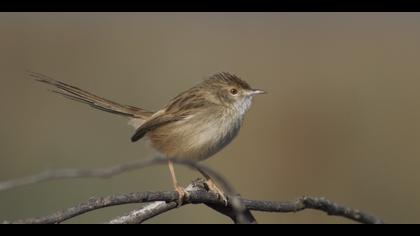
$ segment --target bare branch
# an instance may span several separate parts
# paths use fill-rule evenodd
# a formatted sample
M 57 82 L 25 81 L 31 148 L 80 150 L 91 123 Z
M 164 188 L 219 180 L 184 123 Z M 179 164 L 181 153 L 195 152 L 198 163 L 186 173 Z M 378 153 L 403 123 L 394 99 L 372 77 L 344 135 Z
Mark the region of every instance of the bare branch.
M 144 161 L 145 160 L 131 162 L 105 168 L 89 169 L 64 169 L 47 171 L 43 173 L 18 179 L 0 182 L 0 191 L 2 191 L 37 183 L 61 179 L 82 178 L 90 177 L 103 178 L 107 178 L 130 171 L 143 168 L 154 165 L 159 164 L 167 163 L 167 159 L 160 157 L 156 157 L 156 158 Z M 198 163 L 194 162 L 178 160 L 171 160 L 175 163 L 187 166 L 194 169 L 199 169 L 211 176 L 222 185 L 225 190 L 228 197 L 232 199 L 232 204 L 234 212 L 236 216 L 235 222 L 241 223 L 245 223 L 249 222 L 245 214 L 247 210 L 245 208 L 237 196 L 232 185 L 229 184 L 227 180 L 215 171 L 210 168 Z M 246 213 L 249 215 L 250 211 Z
M 293 202 L 278 202 L 247 200 L 240 198 L 228 181 L 219 174 L 210 168 L 198 163 L 173 160 L 175 163 L 185 165 L 195 169 L 199 169 L 211 176 L 222 185 L 228 196 L 229 202 L 227 206 L 220 200 L 216 194 L 206 191 L 202 185 L 198 188 L 196 182 L 189 190 L 189 195 L 185 204 L 204 204 L 220 213 L 229 217 L 236 223 L 257 223 L 250 211 L 287 212 L 296 212 L 308 209 L 313 209 L 323 211 L 330 215 L 341 216 L 362 223 L 383 223 L 381 220 L 373 216 L 354 209 L 336 204 L 324 198 L 303 197 Z M 145 192 L 143 193 L 132 193 L 100 198 L 91 198 L 89 201 L 45 217 L 17 221 L 12 223 L 48 224 L 59 223 L 82 214 L 101 208 L 124 204 L 143 203 L 154 202 L 138 210 L 133 211 L 126 215 L 115 219 L 109 222 L 112 223 L 118 222 L 125 223 L 139 223 L 177 207 L 178 192 Z M 43 173 L 19 179 L 0 182 L 0 191 L 7 190 L 31 184 L 54 180 L 62 179 L 92 177 L 101 178 L 107 178 L 130 171 L 147 167 L 153 165 L 165 163 L 168 161 L 163 158 L 156 158 L 156 159 L 137 161 L 122 164 L 105 168 L 89 169 L 66 169 L 47 171 Z
M 360 223 L 371 224 L 384 224 L 384 221 L 368 213 L 352 208 L 337 204 L 323 197 L 315 197 L 305 196 L 293 201 L 287 202 L 265 201 L 246 200 L 246 198 L 242 201 L 246 208 L 252 211 L 273 212 L 280 212 L 284 213 L 291 212 L 299 212 L 308 209 L 318 210 L 326 213 L 329 215 L 340 216 Z
M 142 223 L 147 220 L 151 218 L 176 208 L 178 203 L 170 202 L 159 201 L 147 205 L 140 209 L 136 209 L 125 215 L 117 218 L 110 221 L 111 224 L 137 224 Z M 233 222 L 237 224 L 254 224 L 258 222 L 256 220 L 250 211 L 251 210 L 246 209 L 242 212 L 243 216 L 238 217 L 237 209 L 231 206 L 222 205 L 214 203 L 208 202 L 209 203 L 203 202 L 206 205 L 216 211 L 232 219 Z M 202 192 L 207 191 L 204 180 L 200 179 L 197 179 L 185 189 L 190 196 L 189 198 L 190 200 L 194 199 L 194 195 Z M 198 204 L 202 202 L 197 202 L 194 204 Z M 217 198 L 217 195 L 213 196 Z M 192 201 L 188 203 L 193 203 Z
M 87 178 L 93 177 L 94 178 L 108 178 L 131 171 L 140 169 L 154 165 L 167 163 L 166 159 L 159 157 L 154 159 L 133 161 L 109 167 L 92 169 L 76 169 L 78 168 L 68 169 L 48 170 L 44 172 L 30 176 L 0 182 L 0 191 L 4 191 L 32 184 L 62 179 Z M 235 195 L 236 193 L 233 187 L 228 182 L 228 181 L 215 171 L 210 168 L 198 163 L 194 162 L 178 160 L 172 160 L 174 163 L 188 166 L 195 169 L 199 169 L 216 179 L 216 181 L 220 182 L 228 194 Z
M 163 213 L 176 208 L 178 204 L 175 202 L 170 202 L 168 203 L 164 201 L 158 201 L 146 205 L 143 208 L 134 210 L 126 215 L 117 218 L 110 221 L 109 223 L 112 224 L 138 224 L 142 223 L 147 220 L 152 218 Z
M 142 223 L 147 220 L 161 214 L 178 207 L 178 203 L 176 202 L 157 201 L 146 205 L 139 209 L 134 210 L 123 216 L 115 218 L 108 223 L 112 224 L 138 224 Z M 188 194 L 192 194 L 193 191 L 199 191 L 198 186 L 196 186 L 196 182 L 191 183 L 185 190 Z
M 92 211 L 106 207 L 128 204 L 141 203 L 147 202 L 162 201 L 161 199 L 165 199 L 169 201 L 176 201 L 178 198 L 178 193 L 173 191 L 169 192 L 154 192 L 132 193 L 125 194 L 113 196 L 101 197 L 94 197 L 89 199 L 88 201 L 69 208 L 44 217 L 23 220 L 19 220 L 14 222 L 3 222 L 6 223 L 31 224 L 53 224 L 60 223 L 64 221 L 86 213 Z
M 228 205 L 229 206 L 223 206 L 218 204 L 208 203 L 204 203 L 205 205 L 214 210 L 228 217 L 236 224 L 256 224 L 258 223 L 254 216 L 252 214 L 250 210 L 245 208 L 241 219 L 239 220 L 238 221 L 237 211 L 232 207 Z
M 0 182 L 0 191 L 3 191 L 28 185 L 33 184 L 49 181 L 63 179 L 84 178 L 88 177 L 105 178 L 109 178 L 116 175 L 127 172 L 147 167 L 156 164 L 163 162 L 163 160 L 159 159 L 153 159 L 151 160 L 143 160 L 131 162 L 105 168 L 91 169 L 69 169 L 49 170 L 42 173 L 31 176 L 21 178 L 17 179 Z
M 45 217 L 23 220 L 12 222 L 2 222 L 6 223 L 33 224 L 48 224 L 59 223 L 85 213 L 106 207 L 127 204 L 154 202 L 138 210 L 133 211 L 126 215 L 110 221 L 110 223 L 141 223 L 155 216 L 176 208 L 177 206 L 178 193 L 174 191 L 169 192 L 153 192 L 133 193 L 97 198 L 92 198 L 86 202 Z M 324 198 L 308 197 L 303 197 L 294 201 L 288 202 L 264 201 L 241 199 L 240 200 L 248 211 L 278 212 L 285 213 L 302 211 L 306 209 L 312 209 L 321 211 L 331 215 L 344 217 L 361 223 L 376 224 L 384 223 L 379 218 L 352 208 L 341 206 Z M 201 186 L 192 184 L 195 186 L 188 188 L 188 197 L 184 204 L 205 204 L 223 214 L 228 216 L 235 222 L 237 222 L 230 198 L 227 206 L 225 206 L 223 201 L 213 192 L 209 192 Z M 256 223 L 252 215 L 248 219 L 247 223 Z

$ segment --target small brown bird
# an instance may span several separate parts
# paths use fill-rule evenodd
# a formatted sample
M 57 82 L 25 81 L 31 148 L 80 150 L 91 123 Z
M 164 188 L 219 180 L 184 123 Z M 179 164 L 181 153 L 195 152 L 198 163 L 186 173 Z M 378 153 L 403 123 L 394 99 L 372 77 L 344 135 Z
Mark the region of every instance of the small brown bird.
M 154 113 L 134 106 L 124 105 L 108 100 L 76 87 L 51 78 L 42 74 L 31 72 L 32 76 L 38 81 L 54 86 L 58 90 L 53 90 L 67 98 L 87 104 L 97 109 L 131 118 L 129 124 L 135 128 L 134 134 L 131 138 L 131 142 L 136 142 L 145 136 L 149 138 L 153 147 L 167 158 L 171 175 L 175 189 L 179 194 L 181 202 L 186 195 L 185 189 L 178 184 L 175 173 L 172 160 L 176 159 L 194 161 L 202 161 L 213 155 L 231 142 L 239 132 L 246 112 L 250 107 L 254 95 L 266 93 L 261 90 L 251 88 L 249 84 L 235 75 L 228 73 L 219 73 L 210 77 L 193 87 L 183 92 L 174 98 L 163 108 Z M 219 194 L 222 199 L 226 201 L 226 197 L 223 192 L 206 173 L 199 170 L 206 178 L 209 188 Z

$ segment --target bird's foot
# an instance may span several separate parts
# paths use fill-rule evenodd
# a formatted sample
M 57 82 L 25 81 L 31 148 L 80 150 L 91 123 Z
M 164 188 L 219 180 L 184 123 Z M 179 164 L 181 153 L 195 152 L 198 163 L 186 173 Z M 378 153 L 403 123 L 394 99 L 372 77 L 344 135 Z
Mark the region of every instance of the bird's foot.
M 185 189 L 185 188 L 179 185 L 176 185 L 175 187 L 175 191 L 178 193 L 179 197 L 177 201 L 177 207 L 178 207 L 182 206 L 184 202 L 188 197 L 189 194 L 188 193 Z
M 222 200 L 223 201 L 225 206 L 229 205 L 228 204 L 228 200 L 226 194 L 210 179 L 206 181 L 206 184 L 209 190 L 217 194 L 218 198 Z

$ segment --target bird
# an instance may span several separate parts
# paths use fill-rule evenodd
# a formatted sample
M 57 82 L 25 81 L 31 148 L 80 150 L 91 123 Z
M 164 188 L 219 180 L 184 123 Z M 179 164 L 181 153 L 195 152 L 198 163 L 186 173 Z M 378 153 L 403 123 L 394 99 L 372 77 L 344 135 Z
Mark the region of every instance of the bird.
M 226 72 L 219 72 L 208 77 L 176 96 L 160 109 L 156 111 L 150 111 L 136 106 L 126 105 L 109 100 L 77 87 L 42 74 L 32 71 L 28 74 L 37 81 L 55 87 L 52 91 L 69 99 L 89 105 L 90 107 L 129 118 L 128 124 L 134 128 L 134 132 L 131 138 L 131 142 L 136 142 L 141 139 L 148 138 L 153 148 L 167 159 L 173 186 L 179 197 L 179 205 L 187 197 L 188 193 L 178 182 L 175 172 L 174 165 L 175 160 L 199 162 L 207 159 L 221 150 L 237 136 L 244 120 L 245 115 L 251 106 L 254 96 L 267 93 L 262 89 L 254 89 L 244 80 L 234 74 Z M 209 175 L 201 170 L 197 169 L 206 179 L 207 186 L 227 203 L 227 198 L 224 192 Z

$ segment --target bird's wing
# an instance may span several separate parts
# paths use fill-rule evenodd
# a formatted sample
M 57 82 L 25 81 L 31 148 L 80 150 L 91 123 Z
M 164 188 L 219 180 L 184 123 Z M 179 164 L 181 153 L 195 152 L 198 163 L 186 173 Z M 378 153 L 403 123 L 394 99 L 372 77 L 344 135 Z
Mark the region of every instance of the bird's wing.
M 148 120 L 144 123 L 138 128 L 136 130 L 134 134 L 131 138 L 131 142 L 135 142 L 139 140 L 144 137 L 146 133 L 159 127 L 173 122 L 181 120 L 185 118 L 185 116 L 178 116 L 173 114 L 167 113 L 163 111 L 159 111 Z
M 192 89 L 185 91 L 173 99 L 161 110 L 152 115 L 152 117 L 140 126 L 135 132 L 131 139 L 132 143 L 133 142 L 137 141 L 143 137 L 146 133 L 163 125 L 195 116 L 205 110 L 213 108 L 216 105 L 204 97 L 206 96 L 198 95 L 195 91 L 198 89 L 193 87 Z

